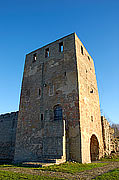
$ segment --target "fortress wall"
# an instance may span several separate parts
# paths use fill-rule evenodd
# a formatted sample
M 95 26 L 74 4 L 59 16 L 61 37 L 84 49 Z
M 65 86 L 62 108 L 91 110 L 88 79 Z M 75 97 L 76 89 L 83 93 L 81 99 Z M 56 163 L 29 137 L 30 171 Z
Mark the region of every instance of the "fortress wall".
M 2 115 L 0 115 L 0 162 L 11 161 L 13 160 L 14 156 L 15 145 L 16 133 L 16 128 L 18 116 L 18 112 L 11 112 L 13 113 L 9 113 Z

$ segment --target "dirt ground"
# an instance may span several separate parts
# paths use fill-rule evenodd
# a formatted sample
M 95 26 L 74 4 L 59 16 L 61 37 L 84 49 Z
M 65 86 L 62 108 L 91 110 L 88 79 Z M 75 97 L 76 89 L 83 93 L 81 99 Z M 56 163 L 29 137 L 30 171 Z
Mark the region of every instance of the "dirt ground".
M 84 179 L 89 180 L 95 178 L 95 177 L 107 172 L 116 168 L 119 168 L 119 162 L 109 162 L 109 164 L 102 167 L 95 168 L 91 170 L 88 170 L 74 174 L 67 173 L 57 172 L 48 171 L 44 171 L 37 169 L 24 168 L 20 167 L 15 168 L 5 167 L 0 168 L 0 170 L 13 171 L 11 172 L 22 173 L 28 174 L 47 176 L 61 178 L 74 180 L 75 179 Z

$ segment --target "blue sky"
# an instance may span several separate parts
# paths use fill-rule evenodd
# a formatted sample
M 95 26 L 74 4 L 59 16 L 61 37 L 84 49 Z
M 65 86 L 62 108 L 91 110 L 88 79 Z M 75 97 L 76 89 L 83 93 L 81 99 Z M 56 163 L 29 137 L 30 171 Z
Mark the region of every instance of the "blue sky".
M 76 32 L 79 37 L 90 54 L 93 57 L 95 65 L 99 92 L 101 108 L 102 113 L 111 121 L 115 123 L 119 123 L 119 118 L 118 114 L 119 110 L 119 0 L 58 0 L 10 0 L 5 0 L 0 2 L 0 114 L 4 113 L 18 110 L 19 104 L 21 83 L 22 81 L 23 71 L 25 59 L 25 54 L 26 54 L 36 49 L 61 37 L 71 33 Z

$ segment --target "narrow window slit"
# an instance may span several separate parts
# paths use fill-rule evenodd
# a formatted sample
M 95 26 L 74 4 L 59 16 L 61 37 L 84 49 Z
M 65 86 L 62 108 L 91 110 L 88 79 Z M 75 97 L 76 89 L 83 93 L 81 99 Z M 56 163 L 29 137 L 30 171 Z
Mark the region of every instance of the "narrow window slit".
M 39 97 L 41 94 L 41 90 L 39 88 Z
M 50 53 L 49 55 L 49 49 L 48 47 L 45 51 L 45 58 L 49 57 Z
M 59 43 L 59 52 L 63 52 L 64 50 L 63 42 Z
M 91 116 L 91 120 L 93 123 L 93 116 Z
M 41 121 L 43 121 L 43 114 L 41 114 Z
M 35 54 L 37 53 L 33 54 L 33 61 L 34 63 L 37 59 L 37 54 Z
M 83 50 L 83 46 L 81 46 L 81 54 L 84 55 Z

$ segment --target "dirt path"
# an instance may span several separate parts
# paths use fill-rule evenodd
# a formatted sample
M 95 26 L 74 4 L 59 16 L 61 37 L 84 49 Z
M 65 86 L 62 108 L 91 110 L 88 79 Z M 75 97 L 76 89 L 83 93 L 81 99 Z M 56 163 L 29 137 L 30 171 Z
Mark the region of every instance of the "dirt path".
M 30 174 L 44 176 L 56 177 L 58 178 L 71 179 L 75 180 L 76 179 L 84 179 L 89 180 L 95 178 L 95 177 L 107 172 L 116 168 L 119 168 L 119 162 L 110 162 L 109 164 L 102 167 L 95 168 L 91 170 L 88 170 L 74 174 L 75 175 L 68 173 L 56 172 L 48 171 L 44 171 L 36 169 L 23 168 L 19 167 L 21 168 L 12 168 L 8 167 L 0 168 L 0 170 L 4 170 L 20 173 Z

